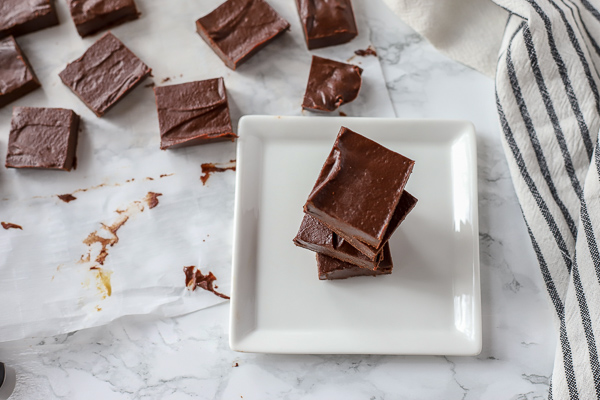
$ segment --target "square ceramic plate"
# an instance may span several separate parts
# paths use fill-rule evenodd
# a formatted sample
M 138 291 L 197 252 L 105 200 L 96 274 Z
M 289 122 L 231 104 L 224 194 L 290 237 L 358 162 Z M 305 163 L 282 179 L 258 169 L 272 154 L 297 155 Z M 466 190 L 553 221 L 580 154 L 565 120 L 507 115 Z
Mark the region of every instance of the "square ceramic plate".
M 380 119 L 340 117 L 293 117 L 247 116 L 240 119 L 237 160 L 237 185 L 235 203 L 230 346 L 235 351 L 277 353 L 477 355 L 481 349 L 481 318 L 479 269 L 476 144 L 474 126 L 466 121 Z M 352 278 L 347 280 L 323 281 L 318 280 L 315 254 L 292 244 L 303 217 L 303 206 L 341 126 L 346 126 L 417 162 L 406 189 L 419 199 L 418 204 L 390 240 L 394 269 L 390 276 Z

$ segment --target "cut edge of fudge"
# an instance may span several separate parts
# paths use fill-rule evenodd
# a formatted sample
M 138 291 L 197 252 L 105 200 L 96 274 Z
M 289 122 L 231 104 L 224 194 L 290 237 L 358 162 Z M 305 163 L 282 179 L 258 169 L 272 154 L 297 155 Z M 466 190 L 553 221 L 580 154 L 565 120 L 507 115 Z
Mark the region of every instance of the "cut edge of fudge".
M 320 172 L 316 182 L 304 206 L 304 211 L 318 219 L 335 232 L 344 238 L 351 237 L 356 239 L 375 248 L 381 247 L 387 230 L 396 211 L 397 206 L 404 192 L 404 188 L 412 172 L 414 161 L 379 144 L 345 127 L 342 127 L 326 160 Z M 343 169 L 340 165 L 345 157 L 340 147 L 347 147 L 353 144 L 352 139 L 356 142 L 363 142 L 362 147 L 367 144 L 374 148 L 387 153 L 402 160 L 405 165 L 404 174 L 394 190 L 394 201 L 388 205 L 384 219 L 377 222 L 378 226 L 372 226 L 379 231 L 372 234 L 334 216 L 329 214 L 331 211 L 324 210 L 314 203 L 332 196 L 321 192 L 338 179 Z M 350 135 L 350 139 L 344 139 L 345 135 Z M 364 219 L 363 215 L 358 217 L 358 219 Z M 345 165 L 345 169 L 353 168 Z M 348 140 L 350 143 L 342 143 Z
M 230 140 L 233 141 L 238 137 L 233 131 L 230 115 L 227 93 L 223 77 L 200 81 L 196 81 L 173 85 L 157 87 L 154 87 L 155 99 L 159 121 L 159 127 L 161 139 L 160 149 L 164 150 L 218 142 Z M 202 106 L 210 111 L 224 107 L 227 118 L 225 125 L 222 129 L 218 129 L 213 132 L 207 133 L 191 134 L 187 137 L 182 139 L 177 139 L 169 138 L 167 133 L 195 119 L 201 118 L 207 114 L 204 112 L 195 117 L 184 120 L 174 126 L 168 127 L 166 133 L 162 114 L 164 113 L 160 98 L 167 94 L 161 94 L 166 90 L 173 90 L 179 88 L 189 87 L 194 85 L 201 86 L 202 84 L 207 85 L 216 81 L 217 85 L 217 90 L 221 96 L 217 101 Z M 188 105 L 183 104 L 184 108 Z
M 296 0 L 296 3 L 300 20 L 303 30 L 305 41 L 308 49 L 311 50 L 348 43 L 356 37 L 358 36 L 358 30 L 351 0 L 346 1 L 350 8 L 350 14 L 351 18 L 347 21 L 351 28 L 352 29 L 346 29 L 346 27 L 334 29 L 326 34 L 316 35 L 311 36 L 311 34 L 308 30 L 308 27 L 303 14 L 302 2 L 307 0 Z M 311 18 L 308 15 L 306 19 Z
M 376 270 L 371 270 L 349 263 L 343 261 L 320 253 L 316 253 L 317 264 L 319 280 L 330 280 L 345 279 L 360 276 L 371 276 L 388 275 L 392 273 L 393 265 L 389 244 L 386 244 L 383 249 L 383 259 L 380 265 L 380 268 Z
M 372 258 L 368 257 L 344 239 L 338 235 L 324 224 L 309 214 L 305 214 L 298 232 L 293 241 L 296 246 L 300 247 L 338 259 L 342 261 L 356 265 L 362 268 L 373 270 L 379 269 L 379 265 L 383 258 L 383 252 L 381 251 Z
M 392 235 L 415 207 L 418 201 L 418 199 L 405 190 L 404 191 L 397 206 L 387 230 L 382 241 L 382 245 L 378 247 L 371 246 L 351 236 L 347 235 L 343 232 L 335 232 L 341 237 L 367 257 L 370 259 L 375 259 L 381 251 L 385 243 L 390 239 Z
M 16 37 L 48 28 L 59 24 L 59 22 L 54 1 L 56 0 L 48 0 L 48 7 L 40 12 L 40 10 L 32 12 L 33 18 L 19 24 L 14 24 L 4 30 L 0 29 L 0 39 L 10 36 Z M 21 1 L 23 0 L 16 0 Z
M 73 110 L 60 108 L 21 107 L 14 107 L 13 112 L 9 137 L 8 147 L 5 165 L 6 168 L 25 169 L 44 169 L 70 171 L 73 167 L 75 163 L 77 145 L 78 141 L 78 133 L 80 121 L 80 117 Z M 69 113 L 68 128 L 65 126 L 65 132 L 68 136 L 67 145 L 64 150 L 66 153 L 62 165 L 48 164 L 44 166 L 41 162 L 37 165 L 25 165 L 21 164 L 10 159 L 19 156 L 11 153 L 11 146 L 14 142 L 14 132 L 18 129 L 20 130 L 26 126 L 37 125 L 44 126 L 44 124 L 36 121 L 32 124 L 27 123 L 22 127 L 16 127 L 15 118 L 21 113 L 30 113 L 35 113 L 36 117 L 42 112 L 65 113 Z M 66 131 L 68 129 L 68 134 Z
M 282 17 L 264 0 L 249 0 L 248 3 L 260 2 L 266 5 L 273 15 L 277 17 L 278 22 L 282 22 L 284 23 L 277 31 L 277 32 L 261 42 L 255 43 L 251 49 L 236 60 L 232 59 L 229 55 L 224 52 L 219 44 L 212 39 L 209 31 L 210 27 L 207 27 L 205 23 L 206 19 L 216 13 L 218 13 L 227 8 L 232 0 L 227 0 L 215 9 L 202 17 L 196 20 L 196 26 L 197 32 L 202 38 L 224 63 L 229 68 L 234 70 L 245 62 L 259 51 L 290 29 L 290 23 Z
M 82 37 L 86 37 L 107 29 L 138 19 L 141 13 L 138 10 L 134 0 L 131 0 L 129 5 L 104 14 L 97 14 L 95 18 L 82 20 L 78 22 L 79 16 L 74 14 L 74 9 L 72 5 L 75 0 L 68 0 L 70 13 L 78 34 Z
M 121 41 L 109 31 L 103 35 L 84 51 L 84 53 L 78 58 L 67 64 L 67 66 L 58 74 L 62 81 L 97 117 L 101 117 L 113 107 L 150 75 L 152 71 L 146 64 Z M 143 69 L 143 73 L 122 93 L 114 99 L 106 106 L 98 108 L 94 108 L 87 100 L 83 98 L 79 91 L 75 90 L 71 83 L 66 81 L 66 75 L 71 72 L 70 70 L 74 64 L 82 62 L 91 49 L 105 39 L 113 37 L 123 48 L 127 52 L 138 61 Z
M 24 84 L 8 93 L 0 94 L 0 108 L 1 108 L 18 99 L 28 94 L 41 86 L 41 84 L 36 75 L 27 58 L 13 36 L 8 36 L 8 37 L 0 39 L 0 43 L 7 41 L 12 41 L 17 56 L 23 63 L 28 72 L 31 74 L 31 79 L 24 83 Z

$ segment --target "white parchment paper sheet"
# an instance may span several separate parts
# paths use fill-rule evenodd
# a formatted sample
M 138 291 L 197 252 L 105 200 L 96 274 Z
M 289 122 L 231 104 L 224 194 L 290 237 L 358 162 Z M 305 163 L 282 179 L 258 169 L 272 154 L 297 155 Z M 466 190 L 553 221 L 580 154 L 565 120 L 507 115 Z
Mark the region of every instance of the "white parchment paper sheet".
M 23 229 L 0 230 L 0 341 L 57 334 L 104 324 L 124 315 L 152 313 L 173 316 L 205 308 L 225 300 L 201 289 L 191 292 L 185 288 L 183 266 L 196 265 L 204 274 L 211 270 L 217 278 L 218 291 L 229 295 L 234 185 L 234 171 L 215 173 L 204 186 L 200 180 L 202 162 L 227 163 L 235 158 L 235 144 L 229 142 L 169 151 L 159 151 L 158 125 L 153 92 L 148 83 L 172 84 L 224 76 L 235 127 L 241 114 L 299 115 L 312 55 L 306 48 L 294 1 L 288 0 L 269 0 L 270 4 L 291 23 L 291 30 L 261 51 L 235 72 L 228 69 L 195 32 L 195 20 L 216 8 L 222 0 L 136 0 L 142 15 L 140 19 L 112 29 L 113 33 L 152 69 L 154 78 L 148 79 L 99 120 L 60 81 L 58 74 L 67 63 L 79 57 L 101 34 L 82 40 L 76 32 L 64 1 L 57 2 L 60 26 L 17 38 L 44 87 L 12 104 L 16 106 L 58 107 L 74 109 L 82 118 L 77 154 L 78 166 L 73 172 L 0 169 L 0 220 L 21 225 Z M 362 17 L 364 1 L 354 0 L 360 35 L 348 44 L 319 50 L 311 53 L 342 61 L 349 59 L 363 68 L 363 87 L 356 101 L 339 109 L 351 116 L 393 117 L 394 113 L 377 57 L 353 57 L 354 51 L 369 47 L 369 31 Z M 118 242 L 110 246 L 100 274 L 92 268 L 101 244 L 87 245 L 82 242 L 93 232 L 108 238 L 113 237 L 102 229 L 102 224 L 110 225 L 123 216 L 116 211 L 128 210 L 129 219 L 117 232 Z M 0 110 L 0 157 L 5 158 L 12 106 Z M 158 206 L 150 210 L 144 199 L 149 191 L 161 193 Z M 62 202 L 56 195 L 71 193 L 78 199 L 69 203 Z M 107 289 L 107 278 L 110 282 L 110 296 Z M 90 251 L 90 262 L 84 261 Z

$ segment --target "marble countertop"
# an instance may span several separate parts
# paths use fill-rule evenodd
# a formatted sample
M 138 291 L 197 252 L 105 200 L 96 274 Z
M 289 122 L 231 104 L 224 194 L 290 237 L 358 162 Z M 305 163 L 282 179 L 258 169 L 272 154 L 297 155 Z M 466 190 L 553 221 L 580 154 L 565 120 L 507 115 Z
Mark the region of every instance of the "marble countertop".
M 53 337 L 0 343 L 0 360 L 15 368 L 18 375 L 17 388 L 11 399 L 126 399 L 137 398 L 160 399 L 378 399 L 537 399 L 546 398 L 553 361 L 556 338 L 543 284 L 513 189 L 500 140 L 500 131 L 495 108 L 493 81 L 439 54 L 426 42 L 389 12 L 382 12 L 380 19 L 370 19 L 371 39 L 377 49 L 397 116 L 401 118 L 446 118 L 471 120 L 477 128 L 478 142 L 480 246 L 483 330 L 483 351 L 478 357 L 460 357 L 277 355 L 235 353 L 228 348 L 228 303 L 176 318 L 162 319 L 151 316 L 126 317 L 104 326 Z M 377 0 L 372 7 L 385 7 Z

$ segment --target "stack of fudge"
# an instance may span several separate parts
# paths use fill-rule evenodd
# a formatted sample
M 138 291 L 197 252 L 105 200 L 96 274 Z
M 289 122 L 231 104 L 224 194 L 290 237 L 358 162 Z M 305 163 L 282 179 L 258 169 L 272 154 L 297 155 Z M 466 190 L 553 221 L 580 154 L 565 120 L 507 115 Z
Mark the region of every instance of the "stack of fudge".
M 304 206 L 305 215 L 297 235 L 293 240 L 297 246 L 316 252 L 319 280 L 343 279 L 358 276 L 391 275 L 393 266 L 389 243 L 390 237 L 416 205 L 417 199 L 404 189 L 414 166 L 414 161 L 383 146 L 343 126 L 338 134 L 332 149 Z

